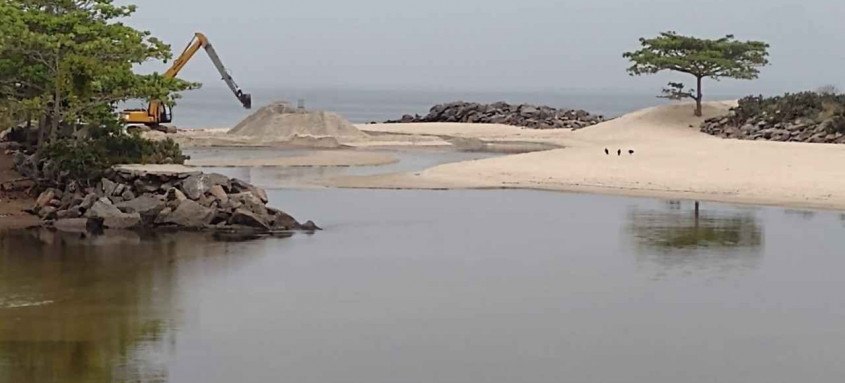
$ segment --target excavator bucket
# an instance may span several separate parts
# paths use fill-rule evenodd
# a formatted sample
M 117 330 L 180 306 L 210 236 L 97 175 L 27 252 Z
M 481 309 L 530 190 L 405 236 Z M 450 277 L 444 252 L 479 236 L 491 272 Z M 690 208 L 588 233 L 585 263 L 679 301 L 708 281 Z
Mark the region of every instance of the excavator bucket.
M 240 93 L 238 96 L 239 101 L 240 101 L 245 109 L 251 109 L 252 104 L 251 95 L 252 94 L 244 93 Z

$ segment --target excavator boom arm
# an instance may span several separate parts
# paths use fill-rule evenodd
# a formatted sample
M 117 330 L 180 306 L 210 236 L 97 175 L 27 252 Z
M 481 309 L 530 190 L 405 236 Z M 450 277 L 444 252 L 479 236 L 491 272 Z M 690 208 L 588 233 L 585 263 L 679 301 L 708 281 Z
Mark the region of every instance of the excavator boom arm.
M 209 44 L 206 39 L 206 43 L 204 46 L 207 53 L 213 63 L 219 72 L 223 80 L 246 109 L 251 108 L 251 96 L 243 92 L 226 69 L 216 51 L 210 43 Z
M 243 92 L 225 68 L 219 56 L 204 34 L 200 33 L 196 33 L 194 37 L 189 43 L 183 51 L 174 61 L 170 68 L 165 72 L 164 77 L 169 78 L 175 78 L 184 67 L 194 56 L 200 48 L 204 48 L 215 66 L 230 89 L 245 109 L 251 109 L 251 95 Z M 152 100 L 148 108 L 148 115 L 157 118 L 160 114 L 163 107 L 161 100 Z

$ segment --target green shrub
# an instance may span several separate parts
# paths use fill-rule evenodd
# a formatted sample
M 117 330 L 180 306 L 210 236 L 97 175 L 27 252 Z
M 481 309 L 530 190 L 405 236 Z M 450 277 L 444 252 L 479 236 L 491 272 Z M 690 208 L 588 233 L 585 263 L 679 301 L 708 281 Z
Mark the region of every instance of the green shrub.
M 817 123 L 833 119 L 839 119 L 845 116 L 845 95 L 831 93 L 809 92 L 803 92 L 773 97 L 751 96 L 740 99 L 738 107 L 734 109 L 734 124 L 740 125 L 752 120 L 761 120 L 771 123 L 789 123 L 799 119 L 807 119 Z
M 182 164 L 185 159 L 178 144 L 169 138 L 162 141 L 154 141 L 143 138 L 136 134 L 108 134 L 86 139 L 60 139 L 46 147 L 43 153 L 45 159 L 49 160 L 58 171 L 65 174 L 67 178 L 84 182 L 97 179 L 101 176 L 103 171 L 114 165 L 121 164 Z

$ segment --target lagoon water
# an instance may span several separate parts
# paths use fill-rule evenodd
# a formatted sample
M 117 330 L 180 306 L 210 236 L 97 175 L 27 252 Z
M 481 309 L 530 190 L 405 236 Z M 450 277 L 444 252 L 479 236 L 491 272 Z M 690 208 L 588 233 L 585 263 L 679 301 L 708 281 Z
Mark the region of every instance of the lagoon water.
M 224 242 L 203 234 L 115 235 L 90 238 L 37 230 L 0 233 L 0 382 L 565 382 L 832 382 L 845 380 L 845 239 L 845 218 L 835 213 L 705 204 L 696 219 L 691 203 L 536 191 L 388 191 L 321 189 L 277 189 L 270 192 L 271 203 L 303 219 L 315 219 L 326 231 L 245 242 Z
M 232 243 L 204 234 L 153 234 L 117 233 L 95 237 L 38 230 L 0 233 L 0 382 L 232 382 L 294 381 L 299 382 L 444 382 L 581 381 L 626 382 L 792 381 L 810 376 L 815 381 L 836 381 L 845 376 L 839 357 L 845 350 L 843 280 L 845 218 L 834 213 L 707 204 L 696 218 L 691 203 L 531 191 L 388 191 L 315 188 L 308 183 L 325 177 L 413 171 L 446 162 L 483 158 L 495 155 L 432 149 L 394 153 L 400 162 L 385 166 L 350 168 L 207 168 L 269 188 L 271 203 L 302 219 L 316 219 L 326 230 L 315 234 Z M 297 155 L 300 151 L 213 149 L 191 150 L 193 157 Z

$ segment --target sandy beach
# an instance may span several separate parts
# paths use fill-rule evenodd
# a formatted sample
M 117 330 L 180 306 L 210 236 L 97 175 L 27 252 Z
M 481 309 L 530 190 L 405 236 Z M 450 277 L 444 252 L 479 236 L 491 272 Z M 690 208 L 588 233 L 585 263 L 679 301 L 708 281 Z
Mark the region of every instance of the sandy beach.
M 443 123 L 368 125 L 360 128 L 375 132 L 467 137 L 483 140 L 516 140 L 554 143 L 566 148 L 473 161 L 441 165 L 418 173 L 336 178 L 326 183 L 334 186 L 364 188 L 521 188 L 713 201 L 845 210 L 845 170 L 840 165 L 845 159 L 845 147 L 838 145 L 729 140 L 716 138 L 699 132 L 697 128 L 704 119 L 726 113 L 735 102 L 707 102 L 702 118 L 692 116 L 690 105 L 678 104 L 648 108 L 583 130 L 531 130 L 508 126 Z M 604 148 L 610 149 L 611 155 L 605 155 Z M 615 153 L 622 149 L 621 157 Z

